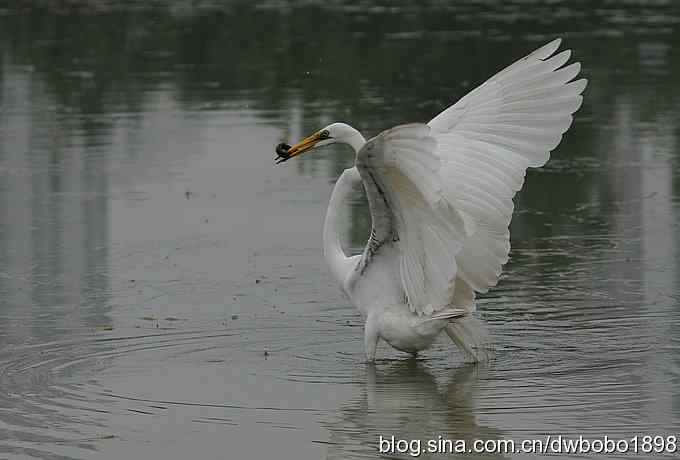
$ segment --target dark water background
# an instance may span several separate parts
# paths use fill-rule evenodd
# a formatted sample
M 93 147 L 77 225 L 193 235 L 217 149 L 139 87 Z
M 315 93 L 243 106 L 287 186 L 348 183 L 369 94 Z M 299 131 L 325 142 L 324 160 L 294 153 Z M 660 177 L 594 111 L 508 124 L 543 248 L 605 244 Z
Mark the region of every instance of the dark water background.
M 30 1 L 0 1 L 0 458 L 79 459 L 258 459 L 377 458 L 378 435 L 424 440 L 441 436 L 458 439 L 534 438 L 550 434 L 622 437 L 680 433 L 680 5 L 671 1 L 530 1 L 388 2 Z M 364 366 L 361 320 L 332 281 L 321 256 L 321 224 L 333 180 L 353 161 L 350 151 L 340 147 L 274 168 L 272 148 L 335 121 L 347 121 L 369 136 L 403 121 L 426 121 L 496 71 L 556 36 L 562 36 L 590 82 L 574 125 L 545 168 L 528 172 L 526 186 L 516 199 L 511 258 L 498 287 L 480 299 L 479 308 L 499 343 L 497 361 L 482 367 L 466 366 L 447 340 L 415 361 L 382 346 L 375 370 Z M 347 210 L 347 245 L 361 249 L 371 223 L 359 192 Z

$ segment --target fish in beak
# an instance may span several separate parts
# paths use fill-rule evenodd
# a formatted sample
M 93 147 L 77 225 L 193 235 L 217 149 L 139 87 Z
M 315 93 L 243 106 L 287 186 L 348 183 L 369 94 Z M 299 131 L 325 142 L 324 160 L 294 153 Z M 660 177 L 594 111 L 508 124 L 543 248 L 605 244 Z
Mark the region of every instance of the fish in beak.
M 328 142 L 319 143 L 329 140 L 328 131 L 319 131 L 310 136 L 305 138 L 296 144 L 292 146 L 285 143 L 281 143 L 276 146 L 276 164 L 279 164 L 314 148 L 319 145 L 324 145 Z

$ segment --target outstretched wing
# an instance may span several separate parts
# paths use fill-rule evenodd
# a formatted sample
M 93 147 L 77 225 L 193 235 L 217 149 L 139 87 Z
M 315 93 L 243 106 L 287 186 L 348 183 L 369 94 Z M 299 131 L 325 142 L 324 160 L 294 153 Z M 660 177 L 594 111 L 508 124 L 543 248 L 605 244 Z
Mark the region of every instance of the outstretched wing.
M 570 57 L 570 51 L 565 51 L 553 56 L 561 41 L 555 40 L 500 72 L 437 116 L 426 125 L 414 124 L 395 127 L 369 140 L 357 155 L 357 166 L 367 191 L 373 224 L 372 234 L 359 265 L 365 267 L 386 243 L 396 246 L 399 256 L 399 276 L 410 310 L 421 315 L 430 315 L 449 306 L 473 308 L 475 291 L 484 292 L 496 283 L 509 252 L 509 224 L 513 210 L 513 195 L 521 188 L 526 168 L 542 166 L 572 122 L 572 115 L 580 106 L 586 80 L 571 81 L 581 69 L 578 63 L 563 67 Z
M 501 71 L 427 123 L 439 145 L 437 153 L 442 163 L 438 173 L 444 186 L 444 194 L 447 201 L 462 214 L 473 229 L 456 258 L 459 277 L 477 292 L 484 292 L 496 284 L 502 266 L 507 260 L 510 247 L 508 226 L 513 212 L 513 196 L 522 186 L 527 167 L 540 167 L 548 161 L 550 152 L 560 143 L 563 134 L 572 124 L 572 115 L 581 105 L 583 92 L 588 82 L 584 79 L 572 81 L 580 72 L 580 63 L 575 63 L 565 66 L 571 55 L 570 49 L 555 54 L 561 42 L 558 38 Z
M 431 128 L 423 124 L 408 124 L 390 129 L 369 140 L 357 155 L 356 165 L 362 178 L 367 195 L 372 218 L 372 233 L 359 264 L 359 269 L 363 270 L 386 246 L 396 246 L 398 254 L 399 275 L 404 293 L 411 310 L 417 313 L 430 315 L 449 305 L 454 289 L 457 271 L 456 257 L 462 248 L 462 242 L 466 235 L 464 221 L 457 211 L 445 200 L 440 176 L 441 162 L 437 155 L 437 142 L 430 134 Z

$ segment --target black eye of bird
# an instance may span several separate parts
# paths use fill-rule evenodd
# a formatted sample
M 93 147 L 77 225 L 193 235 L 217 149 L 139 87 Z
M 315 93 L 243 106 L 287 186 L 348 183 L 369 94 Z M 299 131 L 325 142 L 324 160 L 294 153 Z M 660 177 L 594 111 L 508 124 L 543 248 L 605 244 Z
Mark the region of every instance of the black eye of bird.
M 320 133 L 320 137 L 323 139 L 326 139 L 330 137 L 328 130 L 325 130 Z

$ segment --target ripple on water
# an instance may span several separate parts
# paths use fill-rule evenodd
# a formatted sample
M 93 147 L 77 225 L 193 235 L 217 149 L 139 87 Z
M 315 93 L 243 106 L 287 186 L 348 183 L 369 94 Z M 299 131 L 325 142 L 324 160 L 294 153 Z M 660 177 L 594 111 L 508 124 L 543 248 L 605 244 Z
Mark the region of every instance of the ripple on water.
M 135 329 L 127 336 L 120 330 L 97 333 L 72 340 L 29 346 L 5 348 L 0 355 L 0 385 L 5 390 L 0 397 L 0 418 L 7 441 L 0 448 L 3 452 L 26 452 L 26 445 L 46 445 L 44 455 L 55 455 L 60 451 L 67 457 L 89 457 L 101 442 L 127 435 L 114 428 L 122 423 L 111 423 L 132 416 L 155 416 L 167 413 L 169 407 L 195 408 L 196 422 L 240 426 L 244 411 L 260 414 L 273 414 L 269 421 L 277 426 L 295 428 L 292 424 L 285 425 L 283 414 L 290 412 L 326 413 L 330 408 L 313 403 L 316 399 L 291 394 L 290 387 L 316 387 L 316 392 L 324 392 L 322 384 L 357 383 L 351 371 L 357 362 L 361 333 L 354 314 L 335 317 L 309 317 L 277 314 L 267 318 L 246 318 L 230 322 L 229 327 L 192 330 L 183 323 L 184 330 Z M 187 393 L 186 388 L 194 388 L 199 391 Z M 205 415 L 205 409 L 211 409 L 215 412 Z
M 322 315 L 275 315 L 237 320 L 225 328 L 190 329 L 191 323 L 178 330 L 136 330 L 134 336 L 115 331 L 58 342 L 7 349 L 0 356 L 0 384 L 8 390 L 1 397 L 0 421 L 8 441 L 2 447 L 4 453 L 27 452 L 27 447 L 66 458 L 88 458 L 108 444 L 141 439 L 126 426 L 131 420 L 163 420 L 179 412 L 193 423 L 229 429 L 303 431 L 319 421 L 331 434 L 327 446 L 329 454 L 367 456 L 374 449 L 375 433 L 382 432 L 426 439 L 433 436 L 506 437 L 496 426 L 515 426 L 511 434 L 539 433 L 630 435 L 632 430 L 653 432 L 665 428 L 645 410 L 659 397 L 643 388 L 651 378 L 662 389 L 677 382 L 677 369 L 671 366 L 666 374 L 648 376 L 657 344 L 653 329 L 643 329 L 629 314 L 629 305 L 609 310 L 610 317 L 593 321 L 592 300 L 577 297 L 540 299 L 510 288 L 514 271 L 509 271 L 505 293 L 486 297 L 479 307 L 488 320 L 498 343 L 497 360 L 485 366 L 464 366 L 448 341 L 440 340 L 421 359 L 413 360 L 381 347 L 382 358 L 374 369 L 364 366 L 360 317 L 350 309 Z M 507 310 L 507 297 L 526 300 L 530 315 Z M 641 309 L 639 318 L 655 314 Z M 671 339 L 665 346 L 678 347 Z

